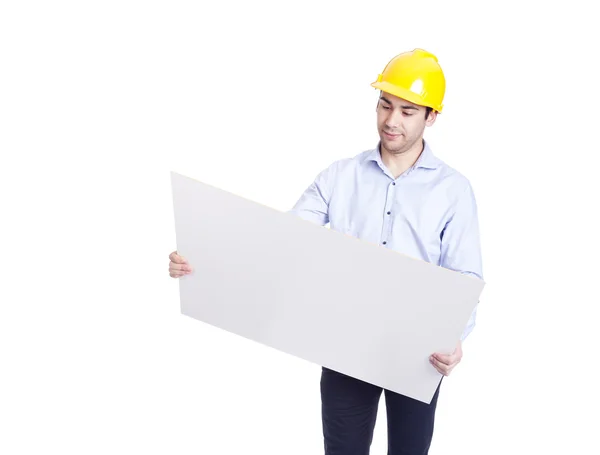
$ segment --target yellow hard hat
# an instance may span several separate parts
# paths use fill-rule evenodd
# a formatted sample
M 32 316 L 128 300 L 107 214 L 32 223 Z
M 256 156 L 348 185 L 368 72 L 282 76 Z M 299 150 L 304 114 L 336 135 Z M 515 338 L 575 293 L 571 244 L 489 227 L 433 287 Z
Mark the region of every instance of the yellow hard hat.
M 445 89 L 445 78 L 436 56 L 422 49 L 415 50 L 397 55 L 387 64 L 383 71 L 371 85 L 375 88 L 409 101 L 415 104 L 430 107 L 438 112 L 442 112 Z

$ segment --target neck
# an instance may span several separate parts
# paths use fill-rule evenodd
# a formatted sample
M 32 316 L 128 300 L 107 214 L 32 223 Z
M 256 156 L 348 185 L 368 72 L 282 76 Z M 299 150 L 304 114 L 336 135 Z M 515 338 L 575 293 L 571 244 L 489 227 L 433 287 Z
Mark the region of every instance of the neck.
M 382 161 L 389 170 L 393 174 L 394 178 L 398 177 L 415 164 L 424 149 L 424 144 L 423 139 L 416 141 L 414 145 L 406 151 L 395 153 L 391 153 L 380 144 L 380 150 Z

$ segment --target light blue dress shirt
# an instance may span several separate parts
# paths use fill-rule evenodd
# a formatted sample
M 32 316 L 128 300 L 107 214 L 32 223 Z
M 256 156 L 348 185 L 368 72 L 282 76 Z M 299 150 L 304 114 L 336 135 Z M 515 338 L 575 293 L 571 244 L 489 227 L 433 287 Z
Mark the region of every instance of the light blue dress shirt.
M 306 220 L 324 226 L 329 223 L 331 229 L 377 244 L 446 268 L 483 279 L 477 206 L 472 187 L 467 178 L 435 156 L 426 141 L 423 151 L 412 167 L 395 179 L 381 160 L 379 145 L 354 157 L 336 161 L 320 173 L 303 194 L 290 212 Z M 461 337 L 463 341 L 474 328 L 477 311 L 476 307 Z

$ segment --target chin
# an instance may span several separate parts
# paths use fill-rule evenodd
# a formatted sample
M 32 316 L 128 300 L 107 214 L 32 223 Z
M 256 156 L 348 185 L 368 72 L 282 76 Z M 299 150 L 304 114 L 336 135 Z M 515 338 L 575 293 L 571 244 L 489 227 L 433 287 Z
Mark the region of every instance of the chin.
M 401 151 L 405 146 L 406 145 L 403 137 L 401 137 L 395 140 L 391 141 L 385 138 L 380 137 L 381 141 L 383 145 L 388 151 L 393 152 Z

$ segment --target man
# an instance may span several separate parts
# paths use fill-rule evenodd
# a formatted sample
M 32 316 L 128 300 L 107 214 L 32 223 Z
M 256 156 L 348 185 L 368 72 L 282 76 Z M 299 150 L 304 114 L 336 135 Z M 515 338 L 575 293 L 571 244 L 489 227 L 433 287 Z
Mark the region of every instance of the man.
M 329 223 L 331 228 L 452 270 L 482 278 L 477 206 L 470 181 L 436 157 L 423 137 L 425 128 L 433 125 L 442 108 L 445 91 L 445 77 L 436 57 L 420 48 L 395 56 L 372 85 L 381 91 L 377 106 L 377 125 L 380 141 L 377 147 L 351 158 L 337 161 L 321 172 L 296 203 L 291 212 L 309 221 L 324 225 Z M 411 454 L 427 454 L 432 438 L 439 387 L 429 405 L 323 367 L 321 379 L 322 416 L 325 450 L 326 455 L 368 455 L 371 445 L 380 397 L 385 392 L 388 430 L 388 455 Z M 454 352 L 449 355 L 434 352 L 429 359 L 432 366 L 446 377 L 462 359 L 462 343 L 473 328 L 476 315 L 474 311 Z M 179 277 L 191 272 L 191 266 L 174 251 L 170 256 L 170 277 Z

